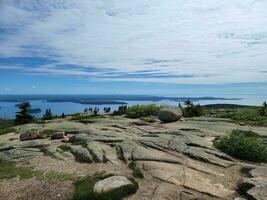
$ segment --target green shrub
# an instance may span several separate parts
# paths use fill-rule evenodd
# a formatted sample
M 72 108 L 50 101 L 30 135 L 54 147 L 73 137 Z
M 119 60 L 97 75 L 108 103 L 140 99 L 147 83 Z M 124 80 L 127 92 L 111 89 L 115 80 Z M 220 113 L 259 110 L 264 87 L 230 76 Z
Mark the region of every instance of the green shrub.
M 1 119 L 0 117 L 0 129 L 7 128 L 14 126 L 14 121 L 13 120 Z
M 149 116 L 153 116 L 157 115 L 160 109 L 160 107 L 155 104 L 151 104 L 149 105 L 138 105 L 129 107 L 126 112 L 126 117 L 131 118 L 137 118 Z
M 198 117 L 203 115 L 204 113 L 203 109 L 199 104 L 195 105 L 189 100 L 187 100 L 187 102 L 186 100 L 184 104 L 187 106 L 184 108 L 183 109 L 180 105 L 179 107 L 181 107 L 183 114 L 184 117 Z
M 214 141 L 214 143 L 215 147 L 232 156 L 236 158 L 243 159 L 248 161 L 257 162 L 267 162 L 267 148 L 266 146 L 258 135 L 253 132 L 236 130 L 233 130 L 232 132 Z
M 127 186 L 108 192 L 106 192 L 99 194 L 94 193 L 93 189 L 96 182 L 112 176 L 111 174 L 105 175 L 102 173 L 98 174 L 93 175 L 95 176 L 89 176 L 81 179 L 75 182 L 75 189 L 73 197 L 74 200 L 121 200 L 123 197 L 136 192 L 138 188 L 138 186 L 136 182 L 134 182 L 134 186 L 130 185 L 131 186 Z
M 45 120 L 41 119 L 34 119 L 33 123 L 38 124 L 45 124 Z
M 259 108 L 257 107 L 250 107 L 246 108 L 226 109 L 217 110 L 217 117 L 228 118 L 229 118 L 237 122 L 242 122 L 250 125 L 263 126 L 267 126 L 267 116 L 264 116 L 259 113 Z
M 101 118 L 105 118 L 105 116 L 103 115 L 82 115 L 78 113 L 73 115 L 72 116 L 72 120 L 78 120 L 82 121 L 87 120 Z
M 9 133 L 14 132 L 17 130 L 13 128 L 3 128 L 1 129 L 0 130 L 0 135 L 6 134 Z

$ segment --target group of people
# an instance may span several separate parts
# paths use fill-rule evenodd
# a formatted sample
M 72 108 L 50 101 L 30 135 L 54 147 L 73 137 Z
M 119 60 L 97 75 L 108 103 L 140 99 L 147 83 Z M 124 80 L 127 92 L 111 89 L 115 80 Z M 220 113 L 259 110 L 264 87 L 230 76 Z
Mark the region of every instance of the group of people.
M 85 114 L 92 113 L 94 113 L 96 116 L 99 112 L 101 110 L 97 107 L 91 108 L 92 107 L 88 108 L 85 108 L 84 111 Z M 103 111 L 104 109 L 104 113 L 110 113 L 111 109 L 110 107 L 104 107 Z

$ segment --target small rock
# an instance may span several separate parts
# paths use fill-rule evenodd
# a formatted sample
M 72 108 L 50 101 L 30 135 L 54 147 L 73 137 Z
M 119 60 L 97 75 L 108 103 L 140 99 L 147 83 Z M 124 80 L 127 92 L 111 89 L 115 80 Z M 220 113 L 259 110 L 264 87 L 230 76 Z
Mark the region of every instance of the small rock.
M 171 107 L 165 107 L 167 108 L 163 108 L 159 111 L 158 116 L 159 120 L 163 121 L 164 122 L 174 122 L 180 120 L 182 116 L 182 112 L 179 108 Z
M 20 140 L 23 141 L 29 140 L 40 139 L 41 137 L 39 130 L 33 130 L 23 133 L 20 134 Z
M 61 139 L 65 138 L 65 132 L 56 132 L 51 136 L 51 140 Z
M 133 185 L 133 183 L 125 177 L 123 176 L 112 176 L 103 180 L 96 182 L 94 186 L 94 192 L 96 193 L 100 193 L 112 191 L 112 190 L 120 188 L 126 186 Z

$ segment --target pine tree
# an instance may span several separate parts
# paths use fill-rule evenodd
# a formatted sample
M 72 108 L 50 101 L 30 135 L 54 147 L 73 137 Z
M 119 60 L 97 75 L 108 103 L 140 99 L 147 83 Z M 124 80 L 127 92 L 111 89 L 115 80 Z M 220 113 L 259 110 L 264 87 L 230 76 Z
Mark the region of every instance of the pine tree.
M 29 102 L 23 102 L 25 103 L 21 103 L 19 106 L 20 111 L 18 112 L 16 112 L 16 116 L 15 123 L 18 124 L 22 124 L 31 123 L 33 120 L 33 116 L 29 114 L 30 109 L 31 111 L 31 106 Z
M 49 108 L 50 109 L 46 109 L 44 116 L 43 114 L 43 119 L 45 120 L 49 120 L 53 119 L 53 115 L 51 109 Z

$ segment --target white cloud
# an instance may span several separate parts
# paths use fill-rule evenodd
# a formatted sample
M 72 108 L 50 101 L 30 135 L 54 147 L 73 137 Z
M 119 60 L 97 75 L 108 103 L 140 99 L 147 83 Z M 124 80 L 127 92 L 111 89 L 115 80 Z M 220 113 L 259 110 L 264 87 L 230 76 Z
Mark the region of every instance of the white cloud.
M 0 28 L 6 32 L 0 34 L 0 57 L 9 57 L 32 56 L 49 58 L 58 61 L 49 65 L 39 66 L 30 69 L 26 68 L 25 72 L 53 75 L 61 75 L 91 77 L 103 80 L 127 80 L 147 82 L 202 83 L 263 82 L 267 80 L 267 74 L 260 72 L 266 70 L 267 56 L 267 28 L 266 24 L 267 14 L 267 0 L 171 0 L 138 0 L 134 1 L 124 0 L 112 0 L 108 1 L 100 0 L 49 0 L 45 1 L 31 0 L 2 0 L 0 4 Z M 177 78 L 171 77 L 146 79 L 142 77 L 136 78 L 131 77 L 113 78 L 103 74 L 106 71 L 92 72 L 87 68 L 91 66 L 100 70 L 104 68 L 112 69 L 117 73 L 129 73 L 146 70 L 155 70 L 160 73 L 175 74 L 191 74 L 193 77 L 181 77 Z M 65 69 L 57 68 L 59 64 L 72 64 L 80 67 Z

